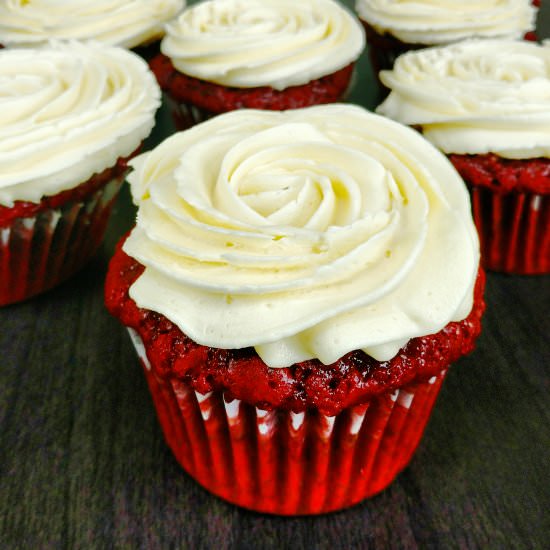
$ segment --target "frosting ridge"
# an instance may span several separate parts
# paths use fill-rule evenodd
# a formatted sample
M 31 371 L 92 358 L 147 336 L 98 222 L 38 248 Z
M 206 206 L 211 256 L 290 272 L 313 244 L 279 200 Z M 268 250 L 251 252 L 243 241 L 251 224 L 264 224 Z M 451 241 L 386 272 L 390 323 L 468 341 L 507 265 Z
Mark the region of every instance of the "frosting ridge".
M 397 59 L 392 71 L 382 71 L 379 78 L 392 92 L 377 109 L 379 113 L 406 124 L 420 126 L 425 137 L 446 153 L 471 154 L 483 154 L 491 152 L 508 158 L 550 157 L 550 44 L 541 45 L 525 41 L 489 40 L 482 41 L 472 40 L 452 45 L 408 52 Z
M 327 365 L 353 349 L 362 349 L 379 360 L 391 359 L 411 337 L 435 333 L 452 320 L 463 320 L 471 309 L 473 286 L 478 264 L 478 241 L 471 217 L 467 189 L 446 159 L 414 131 L 355 106 L 337 104 L 283 112 L 241 110 L 222 115 L 169 138 L 155 149 L 131 161 L 133 171 L 128 178 L 138 210 L 137 224 L 124 245 L 125 252 L 146 266 L 144 272 L 129 291 L 138 306 L 162 313 L 199 344 L 224 348 L 253 346 L 269 367 L 284 367 L 315 356 Z
M 130 48 L 155 40 L 164 34 L 163 25 L 178 14 L 185 5 L 185 0 L 93 0 L 72 0 L 68 2 L 61 2 L 53 0 L 6 0 L 0 2 L 0 44 L 12 46 L 28 46 L 46 42 L 51 39 L 76 40 L 97 40 L 107 44 Z
M 177 19 L 166 26 L 166 35 L 161 44 L 161 50 L 179 71 L 193 77 L 232 87 L 245 87 L 270 86 L 279 90 L 296 85 L 300 85 L 342 69 L 359 57 L 365 43 L 364 32 L 354 15 L 333 0 L 209 0 L 187 8 Z
M 388 32 L 403 42 L 415 44 L 443 44 L 474 37 L 493 38 L 521 38 L 525 33 L 534 29 L 537 9 L 531 4 L 531 0 L 448 0 L 441 2 L 426 0 L 356 0 L 356 10 L 361 18 L 382 33 Z
M 12 49 L 0 50 L 0 204 L 11 206 L 15 200 L 38 202 L 44 195 L 52 195 L 75 186 L 115 163 L 117 158 L 131 155 L 150 132 L 154 124 L 154 114 L 160 103 L 160 91 L 154 77 L 143 60 L 136 55 L 123 49 L 104 46 L 98 43 L 56 42 L 43 49 Z

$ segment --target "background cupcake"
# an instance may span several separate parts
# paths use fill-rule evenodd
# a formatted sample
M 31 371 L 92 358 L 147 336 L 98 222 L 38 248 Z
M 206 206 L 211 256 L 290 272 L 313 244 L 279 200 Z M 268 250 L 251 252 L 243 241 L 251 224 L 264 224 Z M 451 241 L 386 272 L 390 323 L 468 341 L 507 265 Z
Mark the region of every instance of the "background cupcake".
M 171 99 L 176 113 L 178 128 L 183 129 L 212 115 L 240 108 L 253 108 L 281 110 L 337 101 L 345 94 L 350 82 L 353 64 L 364 48 L 364 32 L 354 16 L 334 0 L 210 0 L 187 8 L 177 19 L 166 27 L 167 33 L 161 44 L 162 55 L 154 59 L 151 64 L 161 86 Z
M 118 48 L 105 47 L 98 44 L 60 43 L 39 49 L 6 49 L 0 51 L 0 267 L 0 305 L 21 300 L 52 287 L 69 276 L 85 263 L 101 242 L 111 208 L 126 171 L 126 162 L 153 128 L 155 112 L 160 102 L 160 90 L 146 64 L 134 54 Z
M 484 265 L 493 270 L 529 274 L 550 272 L 550 232 L 549 219 L 550 165 L 550 46 L 520 41 L 470 41 L 450 46 L 408 53 L 397 59 L 394 70 L 380 73 L 383 83 L 391 89 L 390 95 L 377 109 L 380 113 L 420 129 L 426 138 L 447 154 L 471 189 L 474 217 L 481 238 L 482 258 Z
M 428 46 L 443 45 L 471 38 L 492 38 L 519 39 L 525 36 L 533 39 L 537 12 L 536 3 L 529 0 L 489 0 L 485 2 L 466 2 L 459 0 L 440 2 L 421 0 L 410 2 L 399 0 L 356 0 L 356 10 L 366 30 L 368 43 L 368 51 L 375 74 L 384 69 L 391 69 L 397 56 L 409 50 L 422 48 Z
M 277 113 L 257 110 L 243 110 L 222 115 L 171 137 L 149 153 L 132 160 L 131 191 L 139 208 L 136 226 L 111 261 L 106 286 L 106 305 L 129 329 L 142 361 L 165 437 L 183 467 L 210 491 L 244 507 L 280 514 L 314 514 L 346 507 L 385 488 L 409 461 L 419 441 L 449 364 L 473 348 L 483 308 L 483 275 L 478 272 L 478 242 L 465 186 L 446 159 L 414 131 L 354 106 L 337 104 Z
M 156 42 L 164 35 L 163 27 L 165 23 L 177 15 L 185 5 L 185 0 L 99 0 L 90 2 L 86 0 L 72 0 L 68 2 L 61 2 L 54 0 L 30 0 L 23 2 L 12 2 L 8 0 L 0 0 L 0 44 L 6 47 L 25 47 L 43 44 L 51 39 L 74 40 L 97 40 L 109 45 L 131 48 L 146 52 L 146 46 Z

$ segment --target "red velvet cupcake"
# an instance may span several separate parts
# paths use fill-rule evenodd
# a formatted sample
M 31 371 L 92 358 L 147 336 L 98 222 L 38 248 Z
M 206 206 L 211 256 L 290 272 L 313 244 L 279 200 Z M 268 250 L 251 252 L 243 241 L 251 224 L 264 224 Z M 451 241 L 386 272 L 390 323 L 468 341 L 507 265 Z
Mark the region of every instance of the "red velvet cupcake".
M 138 57 L 121 49 L 70 43 L 56 43 L 38 50 L 0 50 L 0 91 L 0 110 L 2 114 L 0 127 L 0 306 L 19 301 L 51 288 L 68 277 L 85 264 L 101 243 L 111 209 L 126 172 L 126 162 L 153 127 L 155 110 L 159 105 L 160 91 L 146 64 Z
M 161 55 L 153 59 L 150 64 L 163 90 L 167 93 L 177 127 L 182 130 L 217 114 L 241 108 L 283 110 L 339 101 L 349 88 L 354 62 L 364 48 L 364 32 L 355 17 L 334 0 L 303 0 L 298 3 L 292 0 L 209 0 L 189 7 L 174 21 L 167 26 L 166 35 L 161 44 Z
M 283 112 L 244 110 L 224 114 L 170 137 L 151 152 L 131 161 L 130 187 L 138 209 L 137 225 L 118 248 L 110 264 L 106 284 L 106 307 L 128 328 L 142 362 L 165 438 L 184 469 L 212 493 L 252 510 L 286 515 L 323 513 L 349 506 L 384 489 L 409 462 L 420 440 L 449 364 L 471 351 L 480 329 L 484 277 L 478 266 L 478 243 L 465 185 L 443 156 L 412 130 L 355 106 L 338 104 Z
M 366 30 L 369 55 L 375 76 L 382 70 L 391 70 L 397 57 L 408 51 L 433 46 L 449 44 L 466 39 L 483 38 L 519 39 L 523 37 L 530 40 L 535 40 L 535 24 L 538 5 L 537 0 L 511 0 L 504 2 L 497 0 L 477 4 L 460 1 L 440 3 L 422 0 L 411 3 L 398 0 L 356 0 L 356 10 Z
M 550 47 L 523 41 L 469 41 L 450 46 L 408 53 L 398 58 L 393 71 L 381 72 L 382 81 L 392 90 L 386 101 L 379 106 L 378 112 L 418 128 L 427 139 L 446 153 L 469 187 L 472 195 L 474 219 L 481 239 L 482 262 L 487 269 L 518 274 L 541 274 L 550 272 L 550 70 Z

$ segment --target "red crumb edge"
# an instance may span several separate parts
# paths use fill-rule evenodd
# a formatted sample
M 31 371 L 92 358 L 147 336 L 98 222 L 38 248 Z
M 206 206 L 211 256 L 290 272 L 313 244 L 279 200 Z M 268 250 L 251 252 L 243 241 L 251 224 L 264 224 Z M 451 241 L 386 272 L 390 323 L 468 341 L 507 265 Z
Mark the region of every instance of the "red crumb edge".
M 324 365 L 318 360 L 305 361 L 286 368 L 269 368 L 259 357 L 253 348 L 226 350 L 199 345 L 186 336 L 179 328 L 161 314 L 138 307 L 128 294 L 129 288 L 145 268 L 122 251 L 123 238 L 119 243 L 109 266 L 105 290 L 105 302 L 108 310 L 125 325 L 136 330 L 143 340 L 149 361 L 157 375 L 165 379 L 175 378 L 185 382 L 198 392 L 224 391 L 227 399 L 237 398 L 265 410 L 277 408 L 299 412 L 309 409 L 317 409 L 323 414 L 334 415 L 346 408 L 366 401 L 371 397 L 415 381 L 423 381 L 439 373 L 455 360 L 473 350 L 475 341 L 481 330 L 481 319 L 485 306 L 483 298 L 485 275 L 480 267 L 475 287 L 474 308 L 464 321 L 450 323 L 437 334 L 411 339 L 391 361 L 378 362 L 361 351 L 350 352 L 331 365 Z
M 11 207 L 0 205 L 0 227 L 6 227 L 12 224 L 13 220 L 18 218 L 33 217 L 38 213 L 45 210 L 58 208 L 68 202 L 81 200 L 90 195 L 110 181 L 118 178 L 126 172 L 128 167 L 127 162 L 130 157 L 118 159 L 115 165 L 102 171 L 102 172 L 95 174 L 88 180 L 75 187 L 50 196 L 43 197 L 39 203 L 24 201 L 14 201 L 14 205 Z
M 272 110 L 282 110 L 299 108 L 319 104 L 335 102 L 342 98 L 349 85 L 353 69 L 353 63 L 334 73 L 302 85 L 289 87 L 281 91 L 265 86 L 250 88 L 241 88 L 229 87 L 206 81 L 186 75 L 177 71 L 168 57 L 160 54 L 150 61 L 150 68 L 155 74 L 161 88 L 175 100 L 182 103 L 189 103 L 212 113 L 220 113 L 243 108 L 250 108 Z
M 469 185 L 489 188 L 494 191 L 503 193 L 516 192 L 522 192 L 546 194 L 550 194 L 550 159 L 546 158 L 518 159 L 512 159 L 504 158 L 492 153 L 480 155 L 469 155 L 453 154 L 447 155 L 461 176 Z

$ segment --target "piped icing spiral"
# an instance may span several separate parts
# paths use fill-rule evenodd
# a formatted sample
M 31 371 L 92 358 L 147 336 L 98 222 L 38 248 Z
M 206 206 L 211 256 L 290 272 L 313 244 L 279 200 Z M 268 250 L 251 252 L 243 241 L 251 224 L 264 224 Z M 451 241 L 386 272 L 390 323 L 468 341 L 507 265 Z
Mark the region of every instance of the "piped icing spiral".
M 361 18 L 382 33 L 386 32 L 407 43 L 428 45 L 444 44 L 474 37 L 493 38 L 521 38 L 526 32 L 534 30 L 537 9 L 531 4 L 531 0 L 448 0 L 442 1 L 420 0 L 356 0 L 356 10 Z
M 155 111 L 160 104 L 160 91 L 154 77 L 143 60 L 130 51 L 96 44 L 68 43 L 51 43 L 49 47 L 38 49 L 0 49 L 0 204 L 10 206 L 17 200 L 39 202 L 43 196 L 52 195 L 73 187 L 114 164 L 118 158 L 130 155 L 150 132 L 154 124 Z
M 336 104 L 282 112 L 242 110 L 224 114 L 169 138 L 152 151 L 133 159 L 129 183 L 138 209 L 137 224 L 124 244 L 124 251 L 146 267 L 129 291 L 138 306 L 162 313 L 197 343 L 218 348 L 254 347 L 269 367 L 285 367 L 313 357 L 328 365 L 351 350 L 360 349 L 379 360 L 391 359 L 410 338 L 437 332 L 450 321 L 464 319 L 471 310 L 473 285 L 478 267 L 478 243 L 465 186 L 446 158 L 413 130 L 353 105 Z
M 541 45 L 524 41 L 469 41 L 444 47 L 432 48 L 406 53 L 398 58 L 392 71 L 382 71 L 380 75 L 382 81 L 392 92 L 378 108 L 378 112 L 405 124 L 420 126 L 425 137 L 446 153 L 471 154 L 495 153 L 503 157 L 516 158 L 550 157 L 550 44 Z
M 176 16 L 185 5 L 185 0 L 73 0 L 69 1 L 49 0 L 0 0 L 0 44 L 11 46 L 31 45 L 45 42 L 50 39 L 77 40 L 97 40 L 107 44 L 130 48 L 149 42 L 162 36 L 164 23 Z
M 210 0 L 188 8 L 166 28 L 167 33 L 161 44 L 161 51 L 170 58 L 175 68 L 190 76 L 231 87 L 246 87 L 269 86 L 279 90 L 325 76 L 343 68 L 358 58 L 365 45 L 364 31 L 355 17 L 334 0 L 223 0 Z

